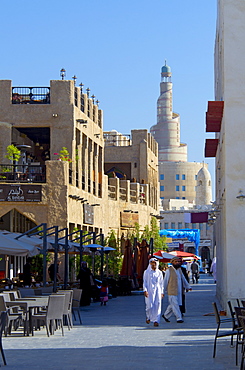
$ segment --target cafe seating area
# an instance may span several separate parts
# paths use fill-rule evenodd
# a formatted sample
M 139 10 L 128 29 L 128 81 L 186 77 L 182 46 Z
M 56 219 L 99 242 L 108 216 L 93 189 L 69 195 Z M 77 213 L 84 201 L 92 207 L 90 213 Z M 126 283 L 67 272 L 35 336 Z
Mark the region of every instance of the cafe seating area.
M 213 353 L 213 358 L 215 358 L 217 353 L 217 339 L 226 337 L 230 338 L 230 347 L 235 349 L 235 363 L 238 367 L 240 357 L 240 369 L 243 370 L 244 369 L 245 349 L 245 300 L 236 299 L 236 300 L 232 305 L 232 301 L 228 301 L 227 304 L 229 311 L 229 316 L 226 316 L 226 311 L 219 311 L 216 303 L 212 302 L 213 309 L 216 321 L 217 326 L 214 340 Z M 231 326 L 229 330 L 227 330 L 227 326 Z
M 4 336 L 19 335 L 27 336 L 31 335 L 34 336 L 36 331 L 44 327 L 46 328 L 47 336 L 53 335 L 59 332 L 64 336 L 65 332 L 64 327 L 67 327 L 70 331 L 73 327 L 73 320 L 76 321 L 75 311 L 78 315 L 80 324 L 82 324 L 80 310 L 80 302 L 82 291 L 81 289 L 59 290 L 55 293 L 53 291 L 53 286 L 38 289 L 26 288 L 20 288 L 19 290 L 3 291 L 0 294 L 0 312 L 7 312 L 3 329 Z

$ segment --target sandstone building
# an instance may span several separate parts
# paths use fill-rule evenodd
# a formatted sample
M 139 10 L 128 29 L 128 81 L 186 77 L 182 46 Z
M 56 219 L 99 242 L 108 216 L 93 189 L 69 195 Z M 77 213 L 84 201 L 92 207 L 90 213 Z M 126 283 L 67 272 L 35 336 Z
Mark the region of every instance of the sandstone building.
M 245 12 L 245 2 L 241 0 L 218 0 L 218 10 L 215 46 L 215 101 L 208 102 L 208 108 L 206 116 L 206 132 L 214 132 L 214 139 L 206 139 L 205 152 L 206 157 L 215 157 L 216 167 L 216 195 L 215 199 L 217 210 L 216 232 L 217 278 L 217 294 L 224 307 L 229 299 L 245 298 L 245 289 L 242 283 L 245 277 L 244 262 L 245 253 L 244 248 L 245 189 L 245 176 L 244 165 L 245 159 L 244 144 L 245 130 L 244 121 L 245 109 L 244 105 L 245 93 L 245 83 L 244 66 L 245 46 L 244 42 L 245 30 L 244 16 Z
M 110 145 L 109 141 L 103 137 L 103 112 L 99 108 L 94 96 L 89 97 L 89 88 L 85 93 L 70 80 L 52 80 L 49 87 L 12 87 L 11 80 L 0 80 L 0 127 L 1 131 L 0 142 L 0 228 L 16 232 L 23 232 L 36 225 L 47 222 L 48 226 L 58 225 L 62 228 L 68 227 L 71 232 L 75 228 L 90 232 L 103 233 L 107 236 L 108 232 L 113 229 L 118 237 L 129 232 L 137 221 L 142 227 L 150 223 L 151 215 L 158 212 L 158 153 L 157 144 L 147 130 L 133 130 L 130 141 L 118 146 Z M 21 157 L 15 165 L 5 158 L 7 145 L 13 144 L 21 150 Z M 104 172 L 104 166 L 108 170 L 114 164 L 123 168 L 123 178 L 107 176 Z

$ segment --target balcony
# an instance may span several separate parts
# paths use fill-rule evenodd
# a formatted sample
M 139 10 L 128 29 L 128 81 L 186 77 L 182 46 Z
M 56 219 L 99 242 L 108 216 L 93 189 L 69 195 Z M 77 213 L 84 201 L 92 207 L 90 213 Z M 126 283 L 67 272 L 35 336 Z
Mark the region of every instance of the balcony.
M 50 104 L 50 88 L 48 87 L 13 87 L 12 90 L 12 104 Z
M 0 164 L 0 182 L 15 183 L 45 183 L 46 181 L 46 167 L 44 164 L 43 166 L 39 165 L 12 165 Z
M 209 101 L 208 104 L 208 110 L 206 113 L 206 132 L 220 132 L 222 119 L 223 115 L 224 103 L 223 101 Z

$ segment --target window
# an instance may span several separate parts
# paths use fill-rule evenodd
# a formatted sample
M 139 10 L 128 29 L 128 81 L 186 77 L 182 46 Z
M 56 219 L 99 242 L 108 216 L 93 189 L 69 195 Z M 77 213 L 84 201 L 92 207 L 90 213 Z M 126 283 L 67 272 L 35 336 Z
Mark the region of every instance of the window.
M 179 174 L 176 174 L 176 180 L 179 180 Z
M 175 229 L 175 222 L 171 222 L 171 229 Z
M 164 174 L 160 174 L 160 180 L 164 180 Z
M 195 180 L 197 180 L 197 175 L 195 175 Z
M 189 223 L 185 223 L 185 228 L 188 229 L 189 227 Z
M 180 199 L 180 197 L 176 197 L 176 199 Z
M 182 186 L 182 191 L 185 191 L 186 189 L 186 187 L 184 186 Z
M 168 223 L 164 223 L 164 228 L 167 229 L 168 229 Z
M 164 191 L 164 186 L 162 184 L 160 187 L 160 191 Z
M 182 199 L 187 199 L 184 197 L 182 197 Z
M 182 222 L 178 222 L 178 229 L 182 229 Z
M 185 174 L 182 174 L 182 180 L 186 180 L 186 178 Z
M 203 224 L 201 223 L 199 223 L 199 227 L 200 231 L 203 230 Z
M 179 185 L 176 186 L 176 191 L 179 191 Z
M 192 223 L 192 229 L 196 229 L 196 223 Z

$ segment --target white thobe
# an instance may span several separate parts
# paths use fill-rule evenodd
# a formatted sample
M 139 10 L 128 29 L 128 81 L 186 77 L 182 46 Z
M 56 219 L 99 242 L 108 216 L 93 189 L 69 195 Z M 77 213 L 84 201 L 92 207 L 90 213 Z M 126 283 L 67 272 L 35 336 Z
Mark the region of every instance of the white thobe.
M 189 290 L 190 286 L 184 276 L 180 268 L 178 269 L 174 269 L 177 275 L 177 283 L 178 287 L 177 292 L 177 296 L 171 295 L 168 296 L 169 304 L 164 314 L 164 316 L 168 319 L 172 314 L 173 312 L 176 317 L 177 321 L 182 319 L 182 314 L 181 314 L 179 306 L 182 305 L 182 287 Z M 170 276 L 170 269 L 168 269 L 165 274 L 164 279 L 164 294 L 167 294 L 167 289 Z
M 146 318 L 152 322 L 160 322 L 161 308 L 162 297 L 163 291 L 163 277 L 162 273 L 159 269 L 153 270 L 148 268 L 144 273 L 143 278 L 143 291 L 148 293 L 148 297 L 145 297 L 146 309 Z

